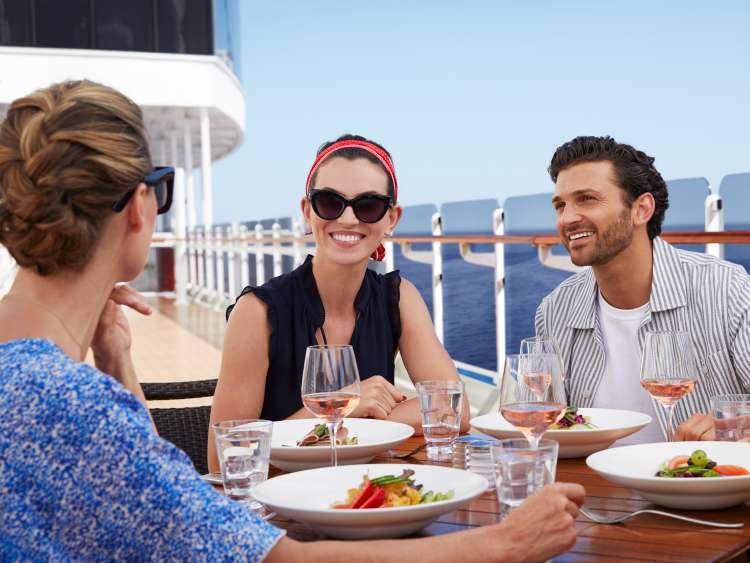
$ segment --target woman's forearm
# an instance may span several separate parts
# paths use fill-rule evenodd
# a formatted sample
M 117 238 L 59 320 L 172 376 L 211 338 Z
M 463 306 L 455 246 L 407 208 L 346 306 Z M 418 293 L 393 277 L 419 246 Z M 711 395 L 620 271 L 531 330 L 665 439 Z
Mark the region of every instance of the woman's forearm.
M 422 435 L 422 422 L 418 398 L 411 398 L 400 403 L 393 409 L 388 417 L 388 420 L 396 422 L 400 422 L 412 426 L 415 430 L 415 435 Z
M 334 563 L 399 563 L 405 560 L 429 559 L 431 563 L 452 563 L 459 560 L 465 563 L 502 560 L 508 563 L 519 561 L 513 555 L 512 542 L 508 541 L 506 545 L 494 538 L 488 546 L 488 534 L 497 533 L 498 526 L 471 529 L 465 532 L 414 539 L 363 541 L 357 542 L 323 541 L 304 543 L 297 542 L 288 538 L 283 538 L 265 559 L 269 563 L 303 561 L 311 563 L 317 562 Z

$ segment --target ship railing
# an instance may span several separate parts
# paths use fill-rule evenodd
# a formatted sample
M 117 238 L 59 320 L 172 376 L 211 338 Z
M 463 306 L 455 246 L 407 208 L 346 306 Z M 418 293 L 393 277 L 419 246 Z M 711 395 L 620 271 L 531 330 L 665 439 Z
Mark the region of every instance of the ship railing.
M 314 253 L 314 247 L 311 237 L 306 237 L 299 223 L 294 220 L 292 229 L 283 229 L 277 221 L 269 230 L 258 224 L 251 229 L 244 225 L 236 223 L 207 229 L 200 227 L 188 229 L 184 243 L 183 257 L 176 251 L 175 260 L 175 286 L 180 285 L 180 278 L 184 277 L 184 299 L 206 304 L 220 310 L 232 303 L 243 287 L 251 284 L 261 285 L 271 278 L 281 275 L 284 270 L 284 257 L 289 257 L 292 268 L 302 263 L 307 253 Z M 185 264 L 182 272 L 177 271 L 179 263 Z M 181 302 L 179 289 L 177 300 Z M 155 236 L 154 241 L 163 240 Z
M 279 223 L 274 223 L 271 229 L 264 229 L 260 224 L 251 230 L 240 224 L 217 227 L 207 230 L 200 228 L 190 230 L 184 241 L 168 235 L 154 235 L 154 246 L 177 246 L 182 241 L 187 256 L 187 276 L 186 291 L 190 300 L 207 304 L 219 310 L 234 300 L 245 285 L 260 285 L 283 272 L 283 257 L 290 257 L 292 268 L 300 265 L 308 253 L 314 253 L 314 244 L 311 236 L 304 233 L 299 223 L 293 222 L 292 229 L 282 229 Z M 394 246 L 399 245 L 405 258 L 429 264 L 432 269 L 432 310 L 436 333 L 443 339 L 442 246 L 448 244 L 458 245 L 463 259 L 473 264 L 494 269 L 494 275 L 498 348 L 504 350 L 505 335 L 504 324 L 505 317 L 504 290 L 505 280 L 504 245 L 524 244 L 536 246 L 541 265 L 550 266 L 554 263 L 566 270 L 567 256 L 553 254 L 550 249 L 562 243 L 558 236 L 549 234 L 509 235 L 503 234 L 502 210 L 497 211 L 494 221 L 495 235 L 441 235 L 439 217 L 433 221 L 433 235 L 392 236 L 386 239 L 387 258 L 383 270 L 388 271 L 394 268 Z M 693 231 L 674 231 L 662 233 L 662 237 L 670 243 L 704 245 L 750 244 L 750 230 L 717 232 Z M 480 253 L 472 250 L 472 245 L 489 245 L 493 250 Z M 429 250 L 413 250 L 415 244 L 429 244 Z M 498 365 L 502 365 L 503 353 L 498 353 Z
M 152 246 L 158 249 L 174 249 L 175 292 L 170 288 L 166 294 L 176 296 L 177 301 L 202 303 L 219 311 L 231 304 L 244 286 L 258 285 L 302 263 L 306 255 L 315 251 L 314 242 L 294 220 L 291 229 L 285 229 L 277 222 L 269 229 L 257 224 L 252 230 L 241 224 L 190 229 L 184 239 L 168 233 L 154 234 Z M 386 241 L 387 259 L 380 267 L 383 272 L 394 268 L 394 246 L 400 246 L 404 258 L 431 264 L 432 271 L 432 313 L 436 333 L 441 337 L 444 333 L 443 270 L 442 257 L 444 245 L 458 245 L 462 258 L 470 263 L 494 269 L 497 366 L 503 367 L 505 356 L 505 274 L 504 255 L 505 245 L 531 245 L 537 248 L 540 262 L 548 266 L 551 248 L 561 243 L 559 236 L 548 234 L 503 234 L 503 211 L 498 209 L 494 215 L 494 234 L 480 235 L 441 235 L 441 222 L 438 213 L 433 218 L 431 235 L 389 236 Z M 694 231 L 672 231 L 661 233 L 664 239 L 673 244 L 704 245 L 722 248 L 726 245 L 750 244 L 750 229 L 718 232 Z M 497 374 L 493 372 L 457 362 L 475 407 L 480 413 L 491 398 L 485 391 Z M 0 248 L 0 294 L 7 290 L 13 278 L 14 262 L 5 249 Z M 474 252 L 471 245 L 482 245 L 491 249 L 485 252 Z M 427 246 L 428 250 L 414 250 L 414 245 Z
M 253 229 L 237 224 L 205 230 L 201 228 L 190 230 L 184 244 L 187 257 L 187 299 L 221 310 L 232 303 L 243 287 L 251 284 L 256 286 L 300 264 L 308 253 L 314 253 L 314 243 L 310 235 L 305 234 L 299 223 L 293 221 L 292 229 L 284 229 L 276 222 L 269 230 L 257 224 Z M 436 334 L 442 339 L 444 332 L 444 319 L 442 246 L 458 245 L 462 258 L 468 262 L 493 270 L 497 366 L 503 366 L 505 359 L 506 311 L 504 245 L 531 245 L 537 248 L 540 263 L 549 267 L 553 264 L 568 270 L 569 256 L 552 254 L 551 248 L 562 243 L 557 235 L 543 234 L 509 235 L 503 233 L 503 212 L 498 209 L 493 218 L 495 235 L 442 235 L 439 214 L 433 217 L 431 235 L 392 236 L 386 239 L 386 259 L 380 271 L 388 271 L 394 268 L 394 246 L 399 245 L 404 258 L 432 265 L 432 315 Z M 673 244 L 705 245 L 750 244 L 750 230 L 718 232 L 694 231 L 674 231 L 661 233 L 664 239 Z M 487 386 L 497 373 L 460 363 L 469 396 L 478 398 L 471 403 L 478 412 L 486 411 L 484 403 L 493 401 L 494 396 L 487 394 Z M 155 238 L 155 244 L 179 244 L 175 237 Z M 472 250 L 472 244 L 492 249 L 481 253 Z M 427 250 L 415 250 L 414 245 L 427 246 Z

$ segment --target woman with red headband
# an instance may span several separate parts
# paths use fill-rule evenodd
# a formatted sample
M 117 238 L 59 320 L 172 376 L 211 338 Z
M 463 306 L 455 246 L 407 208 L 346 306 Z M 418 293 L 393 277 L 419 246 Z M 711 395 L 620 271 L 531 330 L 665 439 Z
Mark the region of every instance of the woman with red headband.
M 395 229 L 403 210 L 397 205 L 398 185 L 392 159 L 384 147 L 358 136 L 347 135 L 322 146 L 307 177 L 305 197 L 301 201 L 302 212 L 316 243 L 316 257 L 309 256 L 301 266 L 258 287 L 245 287 L 231 312 L 224 344 L 222 366 L 212 409 L 212 420 L 254 417 L 276 420 L 311 416 L 301 403 L 300 389 L 306 347 L 317 344 L 353 344 L 362 381 L 360 404 L 351 416 L 394 420 L 410 424 L 419 432 L 421 419 L 416 399 L 407 400 L 394 386 L 394 357 L 399 350 L 412 380 L 459 379 L 453 363 L 436 336 L 426 306 L 414 285 L 399 276 L 398 270 L 381 276 L 368 268 L 369 259 L 383 260 L 383 239 Z M 213 471 L 218 467 L 212 438 L 209 445 L 209 465 Z M 468 429 L 468 408 L 464 409 L 463 431 Z

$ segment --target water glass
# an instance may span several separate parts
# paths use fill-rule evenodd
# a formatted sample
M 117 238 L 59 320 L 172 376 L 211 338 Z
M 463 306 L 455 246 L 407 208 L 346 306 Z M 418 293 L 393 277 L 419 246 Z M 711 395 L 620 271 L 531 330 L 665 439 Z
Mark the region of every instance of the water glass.
M 750 395 L 746 394 L 730 394 L 717 396 L 711 399 L 712 414 L 714 419 L 716 440 L 725 441 L 731 441 L 746 440 L 750 439 Z
M 267 420 L 253 419 L 216 422 L 212 425 L 215 435 L 215 440 L 221 471 L 225 494 L 231 499 L 241 502 L 255 511 L 263 506 L 252 497 L 252 489 L 266 479 L 268 475 L 272 430 L 273 423 Z
M 462 415 L 464 386 L 462 382 L 456 381 L 437 380 L 420 382 L 416 383 L 416 388 L 419 400 L 424 438 L 427 445 L 426 450 L 427 458 L 431 460 L 451 460 L 453 451 L 452 446 L 460 430 L 460 423 Z
M 500 504 L 507 508 L 514 508 L 518 506 L 527 498 L 546 485 L 554 482 L 555 476 L 559 445 L 556 441 L 543 439 L 539 443 L 537 448 L 531 447 L 526 439 L 501 439 L 491 445 L 491 455 L 495 470 L 497 496 Z
M 465 444 L 464 456 L 465 458 L 465 469 L 488 479 L 488 489 L 491 490 L 495 488 L 495 466 L 492 457 L 492 445 L 497 441 L 493 439 L 476 439 Z M 454 442 L 454 448 L 457 447 L 458 442 Z

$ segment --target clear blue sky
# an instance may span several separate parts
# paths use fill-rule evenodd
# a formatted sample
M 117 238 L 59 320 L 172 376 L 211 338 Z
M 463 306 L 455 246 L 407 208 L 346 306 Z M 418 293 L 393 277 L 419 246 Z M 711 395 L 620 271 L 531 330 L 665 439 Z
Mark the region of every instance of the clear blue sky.
M 610 134 L 653 155 L 665 179 L 704 175 L 716 189 L 723 174 L 750 171 L 750 1 L 636 0 L 615 2 L 581 1 L 401 1 L 285 0 L 276 2 L 242 1 L 242 78 L 247 104 L 246 138 L 240 149 L 215 165 L 215 222 L 296 215 L 307 172 L 319 144 L 347 132 L 362 134 L 384 144 L 395 157 L 401 204 L 438 203 L 456 200 L 525 194 L 552 190 L 545 169 L 556 146 L 578 134 Z

